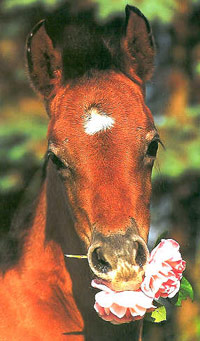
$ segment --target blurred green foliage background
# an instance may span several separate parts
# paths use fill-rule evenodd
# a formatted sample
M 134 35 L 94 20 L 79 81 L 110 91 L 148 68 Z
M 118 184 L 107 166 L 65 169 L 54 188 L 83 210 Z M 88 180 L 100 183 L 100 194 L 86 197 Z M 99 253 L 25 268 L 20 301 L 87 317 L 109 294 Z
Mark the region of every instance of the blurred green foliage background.
M 70 3 L 72 8 L 80 8 L 93 7 L 98 20 L 105 21 L 112 17 L 123 17 L 125 4 L 137 6 L 151 22 L 157 46 L 157 57 L 155 61 L 155 74 L 152 80 L 147 85 L 147 102 L 153 113 L 158 130 L 165 145 L 165 149 L 160 148 L 158 160 L 155 165 L 153 175 L 152 216 L 152 226 L 150 238 L 150 244 L 159 233 L 167 229 L 170 236 L 174 238 L 181 244 L 184 257 L 188 261 L 187 276 L 192 282 L 195 288 L 195 302 L 186 301 L 182 309 L 173 310 L 169 307 L 169 317 L 167 322 L 157 326 L 145 325 L 144 334 L 145 340 L 170 340 L 191 341 L 200 340 L 200 310 L 199 306 L 200 286 L 200 179 L 200 25 L 200 0 L 192 0 L 75 0 L 62 1 L 56 0 L 2 0 L 0 4 L 0 98 L 0 223 L 0 236 L 7 231 L 14 213 L 19 204 L 25 189 L 33 176 L 42 164 L 46 146 L 46 133 L 48 120 L 42 102 L 34 93 L 29 84 L 25 66 L 24 49 L 27 35 L 35 24 L 53 10 L 65 2 Z

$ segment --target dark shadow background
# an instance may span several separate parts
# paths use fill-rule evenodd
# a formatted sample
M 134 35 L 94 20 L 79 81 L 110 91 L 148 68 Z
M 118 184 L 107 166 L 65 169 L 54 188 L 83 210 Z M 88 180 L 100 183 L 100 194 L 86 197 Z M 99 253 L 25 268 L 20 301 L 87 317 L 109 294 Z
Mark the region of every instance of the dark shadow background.
M 185 0 L 181 1 L 169 0 L 159 2 L 155 0 L 130 0 L 129 4 L 138 6 L 151 21 L 158 51 L 156 61 L 155 75 L 152 80 L 147 86 L 147 102 L 154 115 L 155 121 L 166 149 L 160 148 L 158 161 L 156 163 L 153 176 L 152 217 L 150 241 L 152 247 L 158 235 L 167 230 L 169 237 L 177 240 L 180 244 L 183 257 L 187 262 L 186 276 L 193 284 L 195 291 L 195 299 L 193 303 L 189 300 L 185 301 L 182 308 L 172 309 L 169 305 L 168 314 L 168 321 L 157 325 L 145 321 L 144 334 L 144 340 L 175 341 L 191 341 L 200 340 L 200 310 L 199 306 L 200 284 L 200 148 L 200 1 Z M 63 1 L 45 0 L 41 1 L 33 0 L 27 1 L 22 7 L 22 2 L 18 0 L 5 0 L 0 3 L 0 119 L 0 238 L 8 231 L 13 215 L 19 205 L 24 192 L 27 187 L 30 197 L 34 194 L 34 186 L 27 186 L 34 175 L 41 166 L 46 148 L 46 138 L 47 118 L 42 104 L 29 85 L 25 69 L 24 48 L 27 35 L 35 24 L 55 8 L 61 6 Z M 71 1 L 66 1 L 72 11 L 82 8 L 91 7 L 91 18 L 96 15 L 99 20 L 108 20 L 109 15 L 120 22 L 123 15 L 124 0 L 83 0 Z

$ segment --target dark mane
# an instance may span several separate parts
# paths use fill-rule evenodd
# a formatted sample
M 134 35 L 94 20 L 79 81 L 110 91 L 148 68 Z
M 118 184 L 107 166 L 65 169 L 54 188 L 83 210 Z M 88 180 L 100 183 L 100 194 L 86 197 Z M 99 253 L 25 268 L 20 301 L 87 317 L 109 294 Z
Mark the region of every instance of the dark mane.
M 91 70 L 104 70 L 114 68 L 118 66 L 120 58 L 118 58 L 119 44 L 119 37 L 123 32 L 123 21 L 119 16 L 102 25 L 96 21 L 93 11 L 88 11 L 82 12 L 73 17 L 66 7 L 50 15 L 45 22 L 45 27 L 48 34 L 51 38 L 55 48 L 58 47 L 61 52 L 63 67 L 63 81 L 80 77 Z
M 48 159 L 46 154 L 43 165 L 35 175 L 32 180 L 29 186 L 26 190 L 23 198 L 15 214 L 10 227 L 9 231 L 1 236 L 0 243 L 0 270 L 3 272 L 12 267 L 16 264 L 21 256 L 22 252 L 24 239 L 30 228 L 32 224 L 38 200 L 38 195 L 40 191 L 46 176 L 46 171 L 47 163 Z M 34 194 L 32 189 L 34 188 Z

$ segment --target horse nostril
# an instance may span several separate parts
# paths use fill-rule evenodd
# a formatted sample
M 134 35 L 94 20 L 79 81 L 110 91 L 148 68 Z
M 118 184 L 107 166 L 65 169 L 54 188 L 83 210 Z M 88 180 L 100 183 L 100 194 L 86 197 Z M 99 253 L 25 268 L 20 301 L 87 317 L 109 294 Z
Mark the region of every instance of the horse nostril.
M 101 248 L 99 247 L 98 247 L 94 249 L 91 256 L 91 259 L 93 267 L 99 272 L 104 273 L 104 274 L 112 270 L 112 268 L 109 262 L 108 263 L 104 256 Z
M 139 242 L 137 242 L 138 246 L 138 247 L 135 259 L 136 264 L 140 266 L 141 268 L 147 261 L 147 253 L 145 249 L 141 243 Z

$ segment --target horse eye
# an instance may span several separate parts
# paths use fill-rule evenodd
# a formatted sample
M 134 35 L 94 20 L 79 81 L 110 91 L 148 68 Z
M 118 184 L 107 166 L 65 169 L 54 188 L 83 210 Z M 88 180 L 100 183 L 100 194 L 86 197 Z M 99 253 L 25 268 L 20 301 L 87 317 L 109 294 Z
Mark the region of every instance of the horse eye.
M 67 168 L 67 165 L 64 164 L 52 151 L 49 151 L 48 154 L 48 159 L 49 157 L 56 166 L 58 170 L 62 169 Z
M 155 158 L 157 154 L 158 146 L 158 141 L 155 140 L 151 142 L 148 147 L 146 154 L 146 156 L 153 158 Z

